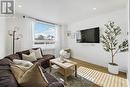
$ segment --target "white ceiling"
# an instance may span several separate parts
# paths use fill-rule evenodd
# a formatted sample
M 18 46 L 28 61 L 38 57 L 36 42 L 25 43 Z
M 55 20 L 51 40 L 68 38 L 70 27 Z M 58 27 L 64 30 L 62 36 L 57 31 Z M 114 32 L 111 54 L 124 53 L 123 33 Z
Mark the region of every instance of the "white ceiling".
M 101 14 L 123 8 L 127 5 L 127 0 L 16 0 L 16 13 L 24 14 L 30 16 L 44 20 L 52 22 L 61 23 L 71 23 L 77 21 L 83 20 L 84 18 L 88 18 L 95 15 Z M 18 7 L 18 5 L 20 5 L 23 7 Z M 93 10 L 93 8 L 98 8 L 95 10 Z

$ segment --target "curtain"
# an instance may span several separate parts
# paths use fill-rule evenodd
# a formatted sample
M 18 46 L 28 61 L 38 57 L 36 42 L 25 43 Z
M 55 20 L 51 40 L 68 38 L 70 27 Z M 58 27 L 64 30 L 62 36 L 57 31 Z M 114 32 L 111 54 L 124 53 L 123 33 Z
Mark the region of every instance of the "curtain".
M 56 35 L 55 48 L 55 57 L 59 57 L 59 53 L 61 49 L 61 37 L 62 39 L 61 34 L 61 26 L 59 25 L 55 25 L 56 31 Z
M 25 20 L 24 18 L 22 22 L 24 23 L 22 23 L 23 25 L 22 31 L 23 37 L 21 40 L 21 50 L 24 50 L 29 49 L 33 47 L 33 30 L 34 26 L 33 26 L 35 22 L 35 21 L 27 18 Z

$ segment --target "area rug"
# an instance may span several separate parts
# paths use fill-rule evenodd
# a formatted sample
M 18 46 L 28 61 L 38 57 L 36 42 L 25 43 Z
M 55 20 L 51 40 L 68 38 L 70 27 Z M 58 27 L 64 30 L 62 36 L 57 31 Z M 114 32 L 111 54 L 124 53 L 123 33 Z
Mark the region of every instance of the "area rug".
M 96 84 L 103 87 L 127 87 L 127 79 L 123 78 L 113 75 L 105 73 L 99 71 L 84 67 L 80 66 L 77 71 L 78 75 Z
M 80 76 L 74 77 L 76 76 L 72 75 L 68 77 L 66 82 L 64 83 L 65 87 L 101 87 L 88 80 L 84 78 L 83 78 Z M 63 81 L 64 80 L 64 76 L 59 73 L 55 70 L 52 70 L 52 72 L 50 74 L 55 77 L 58 81 Z M 46 71 L 50 72 L 49 71 L 48 68 Z

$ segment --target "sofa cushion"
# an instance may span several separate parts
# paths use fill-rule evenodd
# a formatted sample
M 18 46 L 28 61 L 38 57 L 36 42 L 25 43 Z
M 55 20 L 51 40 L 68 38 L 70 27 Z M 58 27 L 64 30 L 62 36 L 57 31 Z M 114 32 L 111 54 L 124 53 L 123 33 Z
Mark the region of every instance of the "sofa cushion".
M 20 65 L 15 65 L 17 66 L 23 70 L 24 72 L 28 70 L 30 67 L 28 67 Z
M 43 52 L 41 48 L 33 48 L 30 50 L 35 50 L 40 49 L 42 56 L 43 54 Z
M 36 59 L 38 60 L 36 61 L 31 62 L 33 63 L 38 62 L 38 64 L 42 66 L 42 67 L 46 69 L 47 68 L 49 67 L 49 61 L 50 59 L 54 59 L 55 57 L 55 56 L 48 54 L 47 55 L 43 55 L 43 58 Z
M 26 51 L 16 52 L 16 55 L 17 53 L 22 60 L 23 58 L 22 59 L 22 54 L 24 54 L 29 55 L 30 53 L 30 51 L 28 50 L 24 50 Z
M 32 61 L 30 62 L 35 61 L 37 60 L 36 57 L 36 56 L 34 52 L 30 53 L 29 55 L 23 54 L 22 55 L 23 60 Z
M 15 77 L 17 81 L 21 78 L 25 71 L 20 67 L 14 64 L 11 65 L 11 70 Z
M 21 66 L 21 65 L 12 64 L 10 67 L 11 67 L 11 71 L 12 71 L 16 79 L 19 80 L 23 75 L 30 67 Z
M 21 65 L 26 67 L 30 67 L 34 64 L 29 61 L 23 60 L 14 59 L 13 62 L 18 65 Z
M 0 87 L 19 87 L 19 86 L 11 71 L 10 72 L 10 68 L 9 65 L 0 65 Z
M 43 55 L 43 59 L 50 60 L 50 59 L 54 59 L 55 57 L 56 56 L 49 54 L 45 54 L 47 55 Z
M 35 53 L 35 57 L 38 59 L 38 58 L 42 58 L 42 54 L 40 49 L 34 50 L 32 48 L 31 52 Z
M 33 66 L 28 69 L 29 70 L 24 71 L 21 69 L 20 68 L 20 67 L 15 66 L 17 67 L 14 66 L 13 68 L 11 65 L 11 70 L 12 70 L 14 74 L 17 79 L 17 80 L 20 85 L 20 86 L 25 87 L 29 87 L 31 84 L 31 87 L 47 87 L 48 86 L 48 82 L 43 72 L 42 73 L 42 69 L 40 68 L 41 67 L 36 64 L 33 65 Z
M 13 63 L 10 59 L 6 58 L 4 58 L 0 60 L 0 65 L 9 65 Z
M 6 58 L 7 58 L 11 60 L 16 59 L 21 59 L 18 54 L 12 54 L 5 57 Z

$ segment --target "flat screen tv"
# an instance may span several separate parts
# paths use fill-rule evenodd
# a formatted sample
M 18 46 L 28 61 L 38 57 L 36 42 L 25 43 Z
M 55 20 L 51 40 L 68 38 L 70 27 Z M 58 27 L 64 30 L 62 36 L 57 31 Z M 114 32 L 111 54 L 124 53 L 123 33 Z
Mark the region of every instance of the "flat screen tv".
M 76 37 L 78 43 L 100 43 L 100 34 L 99 27 L 94 27 L 96 28 L 87 29 L 78 31 L 77 35 L 77 39 Z

